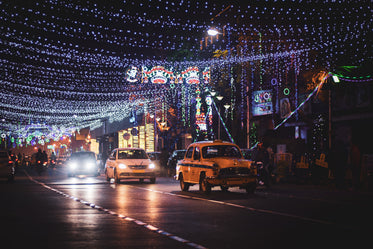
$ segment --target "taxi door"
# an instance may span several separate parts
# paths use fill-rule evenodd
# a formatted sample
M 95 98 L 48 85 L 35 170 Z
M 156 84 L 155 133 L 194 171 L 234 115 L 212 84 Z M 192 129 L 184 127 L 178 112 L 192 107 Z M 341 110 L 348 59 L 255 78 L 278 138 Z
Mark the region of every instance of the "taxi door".
M 184 181 L 189 182 L 190 182 L 190 174 L 191 164 L 193 160 L 193 153 L 194 147 L 192 146 L 187 149 L 184 160 L 182 160 L 182 170 Z
M 107 173 L 108 173 L 107 175 L 112 178 L 114 178 L 114 173 L 115 163 L 117 151 L 115 150 L 114 150 L 109 157 L 106 162 L 106 165 L 105 165 Z
M 200 159 L 201 155 L 200 150 L 198 146 L 197 145 L 194 149 L 192 164 L 192 166 L 190 169 L 190 181 L 196 183 L 200 182 L 199 181 L 199 178 L 201 169 L 200 167 L 201 161 Z

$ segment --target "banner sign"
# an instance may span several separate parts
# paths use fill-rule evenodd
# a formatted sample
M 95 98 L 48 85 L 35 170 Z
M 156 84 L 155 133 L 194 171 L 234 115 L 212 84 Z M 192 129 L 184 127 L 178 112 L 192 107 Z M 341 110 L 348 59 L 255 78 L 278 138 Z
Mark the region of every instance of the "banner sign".
M 252 115 L 255 116 L 266 115 L 271 114 L 273 113 L 272 98 L 272 90 L 262 90 L 258 91 L 253 91 L 252 106 Z
M 128 83 L 140 83 L 149 84 L 147 83 L 156 84 L 179 84 L 183 83 L 190 84 L 200 84 L 201 82 L 207 85 L 210 81 L 211 76 L 210 67 L 200 68 L 196 66 L 186 68 L 185 70 L 179 71 L 168 69 L 162 66 L 146 67 L 147 66 L 138 67 L 132 66 L 126 70 L 124 75 L 125 79 Z

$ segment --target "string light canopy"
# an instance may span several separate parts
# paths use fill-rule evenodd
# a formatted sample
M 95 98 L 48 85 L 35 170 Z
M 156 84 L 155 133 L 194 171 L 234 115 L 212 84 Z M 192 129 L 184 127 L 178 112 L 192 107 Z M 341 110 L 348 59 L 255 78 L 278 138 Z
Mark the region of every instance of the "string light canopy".
M 163 0 L 141 1 L 136 0 L 110 1 L 68 1 L 46 0 L 34 1 L 0 0 L 0 131 L 16 133 L 33 123 L 45 124 L 52 127 L 69 127 L 75 129 L 86 127 L 95 128 L 101 126 L 104 120 L 116 121 L 129 116 L 133 110 L 156 109 L 156 101 L 165 99 L 171 86 L 140 82 L 135 84 L 126 80 L 126 70 L 133 66 L 140 68 L 160 65 L 172 71 L 182 71 L 191 66 L 204 68 L 212 65 L 212 70 L 228 63 L 241 63 L 249 61 L 263 61 L 262 71 L 274 66 L 268 62 L 285 57 L 302 56 L 299 66 L 303 71 L 317 67 L 332 68 L 347 61 L 357 66 L 372 59 L 372 18 L 370 1 L 305 1 L 263 0 L 245 1 L 175 1 Z M 236 51 L 228 58 L 213 58 L 200 51 L 200 43 L 211 27 L 229 27 L 233 51 L 240 45 L 242 52 Z M 242 36 L 246 37 L 241 44 L 234 43 Z M 260 42 L 260 51 L 251 49 Z M 228 10 L 217 16 L 224 9 Z

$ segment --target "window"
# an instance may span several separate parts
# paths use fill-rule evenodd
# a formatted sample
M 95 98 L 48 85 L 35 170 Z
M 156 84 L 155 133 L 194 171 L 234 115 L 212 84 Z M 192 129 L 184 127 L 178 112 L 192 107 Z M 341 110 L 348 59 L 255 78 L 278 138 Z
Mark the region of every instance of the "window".
M 200 151 L 199 147 L 195 147 L 193 159 L 196 160 L 200 160 Z
M 118 151 L 114 150 L 112 153 L 112 155 L 110 157 L 111 160 L 115 160 L 116 158 L 116 152 Z
M 193 151 L 194 147 L 190 147 L 187 151 L 186 154 L 186 158 L 190 158 L 188 159 L 192 158 Z
M 148 157 L 145 151 L 143 150 L 126 150 L 125 153 L 127 154 L 127 158 L 130 159 L 148 159 Z
M 241 154 L 238 148 L 234 146 L 220 145 L 217 145 L 213 146 L 207 146 L 203 147 L 202 152 L 202 157 L 205 158 L 225 157 L 241 158 Z
M 126 159 L 127 157 L 127 153 L 122 151 L 120 151 L 118 155 L 118 159 Z

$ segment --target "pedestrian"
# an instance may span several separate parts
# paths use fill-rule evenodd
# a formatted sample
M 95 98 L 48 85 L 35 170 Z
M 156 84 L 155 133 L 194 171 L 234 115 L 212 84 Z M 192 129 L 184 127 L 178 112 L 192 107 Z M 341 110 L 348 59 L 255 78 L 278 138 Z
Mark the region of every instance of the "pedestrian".
M 167 150 L 165 149 L 167 148 L 163 148 L 161 152 L 160 158 L 161 170 L 161 175 L 167 175 L 168 171 L 167 167 L 167 163 L 169 156 L 169 154 Z
M 269 186 L 270 181 L 269 172 L 269 166 L 270 160 L 267 148 L 265 147 L 264 146 L 262 142 L 257 145 L 257 147 L 254 156 L 254 160 L 257 164 L 258 166 L 258 176 L 259 184 Z
M 271 145 L 270 144 L 267 148 L 268 157 L 269 159 L 268 167 L 268 171 L 270 182 L 272 179 L 272 175 L 274 171 L 275 164 L 274 163 L 274 152 Z
M 19 165 L 22 165 L 22 155 L 19 151 L 18 156 L 18 161 Z
M 37 171 L 40 176 L 43 169 L 43 163 L 44 157 L 42 152 L 40 148 L 39 148 L 37 153 L 36 154 L 35 158 L 36 160 L 36 171 Z
M 54 152 L 52 152 L 51 155 L 51 160 L 57 161 L 56 160 L 56 156 Z
M 43 163 L 48 163 L 48 156 L 46 152 L 47 151 L 43 151 L 43 161 L 42 159 Z

